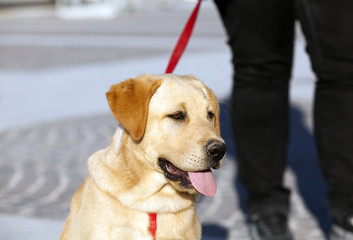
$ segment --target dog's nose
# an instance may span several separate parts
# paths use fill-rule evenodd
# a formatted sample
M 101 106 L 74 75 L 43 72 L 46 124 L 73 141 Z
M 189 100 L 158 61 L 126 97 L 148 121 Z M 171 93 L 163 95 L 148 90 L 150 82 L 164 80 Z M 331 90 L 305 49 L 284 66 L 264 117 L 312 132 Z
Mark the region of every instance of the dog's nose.
M 224 143 L 220 141 L 214 140 L 210 140 L 206 145 L 206 151 L 208 155 L 208 156 L 212 157 L 213 160 L 218 162 L 219 161 L 223 158 L 226 152 L 226 147 L 225 143 Z

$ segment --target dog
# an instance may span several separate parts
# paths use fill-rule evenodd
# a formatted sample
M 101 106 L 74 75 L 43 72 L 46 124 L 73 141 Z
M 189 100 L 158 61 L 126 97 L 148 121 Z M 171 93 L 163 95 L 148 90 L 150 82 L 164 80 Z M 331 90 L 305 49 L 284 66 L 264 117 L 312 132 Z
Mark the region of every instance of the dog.
M 73 196 L 70 213 L 60 238 L 62 240 L 72 239 L 93 240 L 132 240 L 173 239 L 194 240 L 201 239 L 201 225 L 195 210 L 195 205 L 200 193 L 210 197 L 216 193 L 216 183 L 211 170 L 220 168 L 224 160 L 226 145 L 220 135 L 219 116 L 219 107 L 216 95 L 197 78 L 191 75 L 181 76 L 169 74 L 152 75 L 144 74 L 135 78 L 129 79 L 112 86 L 106 95 L 111 110 L 119 124 L 110 145 L 106 148 L 93 154 L 88 160 L 89 175 Z

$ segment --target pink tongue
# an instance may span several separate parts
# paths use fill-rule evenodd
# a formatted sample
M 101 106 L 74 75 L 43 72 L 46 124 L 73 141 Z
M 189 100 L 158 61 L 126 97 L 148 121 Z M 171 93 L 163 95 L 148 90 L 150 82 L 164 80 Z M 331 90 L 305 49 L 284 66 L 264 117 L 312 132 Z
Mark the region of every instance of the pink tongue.
M 207 170 L 198 172 L 188 172 L 190 179 L 191 182 L 194 188 L 199 192 L 207 196 L 212 196 L 216 194 L 217 188 L 215 179 L 211 170 Z

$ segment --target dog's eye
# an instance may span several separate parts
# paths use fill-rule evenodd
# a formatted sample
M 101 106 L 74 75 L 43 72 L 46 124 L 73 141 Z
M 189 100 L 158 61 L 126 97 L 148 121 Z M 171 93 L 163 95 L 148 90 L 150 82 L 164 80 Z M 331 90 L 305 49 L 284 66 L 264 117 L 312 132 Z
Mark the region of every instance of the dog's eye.
M 184 120 L 185 118 L 185 114 L 182 112 L 176 112 L 176 113 L 168 115 L 168 117 L 172 118 L 176 120 Z
M 208 112 L 208 118 L 211 120 L 213 120 L 215 116 L 214 117 L 214 113 L 210 112 Z

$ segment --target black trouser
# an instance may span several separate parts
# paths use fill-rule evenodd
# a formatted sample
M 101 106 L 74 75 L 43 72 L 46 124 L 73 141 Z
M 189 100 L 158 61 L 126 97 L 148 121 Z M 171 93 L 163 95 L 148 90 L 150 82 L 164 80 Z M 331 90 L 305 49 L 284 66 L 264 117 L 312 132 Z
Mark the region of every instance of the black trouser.
M 325 177 L 330 186 L 329 198 L 334 218 L 340 218 L 349 211 L 353 212 L 353 0 L 347 0 L 237 0 L 216 0 L 223 22 L 228 34 L 229 42 L 233 55 L 234 71 L 234 86 L 232 100 L 232 118 L 233 130 L 238 156 L 238 176 L 249 192 L 249 206 L 251 211 L 262 212 L 287 211 L 289 191 L 284 188 L 282 183 L 286 162 L 289 128 L 289 80 L 291 75 L 294 29 L 294 20 L 299 20 L 307 41 L 307 50 L 311 59 L 312 67 L 318 79 L 316 83 L 314 119 L 314 128 L 320 163 Z

